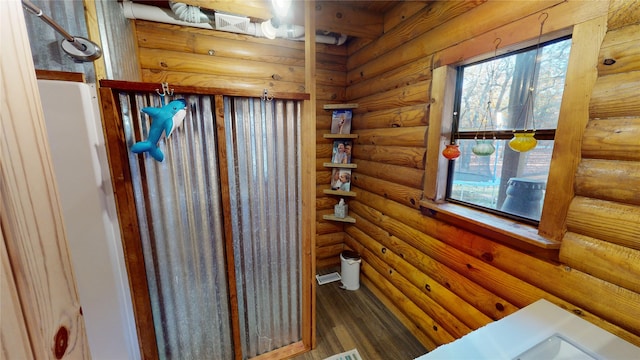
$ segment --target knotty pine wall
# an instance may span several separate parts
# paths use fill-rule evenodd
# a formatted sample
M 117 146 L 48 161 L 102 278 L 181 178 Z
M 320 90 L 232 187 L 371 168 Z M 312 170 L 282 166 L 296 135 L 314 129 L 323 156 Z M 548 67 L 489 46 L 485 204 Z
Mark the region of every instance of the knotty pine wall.
M 345 225 L 345 244 L 363 255 L 362 279 L 404 322 L 429 349 L 458 338 L 477 328 L 507 315 L 541 298 L 547 299 L 640 346 L 640 263 L 639 142 L 640 131 L 638 34 L 640 12 L 637 1 L 615 1 L 518 2 L 518 6 L 503 1 L 434 2 L 415 15 L 389 29 L 377 41 L 367 44 L 351 44 L 347 66 L 347 102 L 358 104 L 351 131 L 360 135 L 354 146 L 354 161 L 358 166 L 353 175 L 352 189 L 358 196 L 349 202 L 351 215 L 357 219 L 354 225 Z M 423 187 L 427 128 L 429 117 L 431 70 L 493 51 L 493 41 L 499 35 L 503 46 L 537 38 L 539 14 L 542 10 L 550 14 L 544 30 L 548 33 L 588 22 L 609 22 L 610 29 L 601 48 L 600 64 L 604 58 L 616 58 L 615 67 L 598 66 L 599 74 L 590 105 L 590 118 L 583 140 L 581 161 L 575 177 L 576 198 L 571 202 L 566 221 L 569 230 L 558 254 L 529 252 L 480 234 L 422 214 L 419 210 Z

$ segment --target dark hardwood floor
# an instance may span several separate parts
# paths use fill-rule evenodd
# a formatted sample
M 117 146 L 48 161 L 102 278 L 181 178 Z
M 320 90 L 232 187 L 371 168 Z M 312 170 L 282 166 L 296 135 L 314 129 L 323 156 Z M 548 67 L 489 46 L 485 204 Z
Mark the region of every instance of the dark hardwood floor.
M 371 292 L 361 284 L 359 290 L 349 291 L 340 289 L 341 283 L 338 281 L 323 285 L 317 285 L 317 348 L 308 353 L 292 358 L 296 360 L 320 360 L 335 354 L 356 348 L 363 360 L 400 360 L 413 359 L 427 352 L 426 348 L 397 320 Z

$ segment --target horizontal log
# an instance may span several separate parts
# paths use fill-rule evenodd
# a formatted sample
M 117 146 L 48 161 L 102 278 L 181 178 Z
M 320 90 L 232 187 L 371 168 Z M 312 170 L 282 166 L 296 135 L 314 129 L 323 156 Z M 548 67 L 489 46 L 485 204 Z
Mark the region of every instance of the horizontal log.
M 345 75 L 343 72 L 318 68 L 316 71 L 316 75 L 315 80 L 317 85 L 321 85 L 336 86 L 342 87 L 346 86 L 346 80 Z
M 624 26 L 640 23 L 640 12 L 637 11 L 637 3 L 633 1 L 616 0 L 614 1 L 610 1 L 608 25 L 609 29 L 617 29 Z
M 342 232 L 338 233 L 332 233 L 320 235 L 316 236 L 316 244 L 318 247 L 325 246 L 340 244 L 344 243 L 344 234 L 345 233 Z
M 358 145 L 356 150 L 358 153 L 357 158 L 359 159 L 381 163 L 415 168 L 424 170 L 424 159 L 426 151 L 425 147 L 412 147 L 390 146 Z
M 358 200 L 350 203 L 350 210 L 364 217 L 422 251 L 427 255 L 462 274 L 488 290 L 512 302 L 519 307 L 525 306 L 539 299 L 544 298 L 562 307 L 578 314 L 583 318 L 635 344 L 640 344 L 640 308 L 635 305 L 640 302 L 640 294 L 633 292 L 569 267 L 528 256 L 519 251 L 451 226 L 434 219 L 423 216 L 402 205 L 371 193 L 358 189 Z M 469 259 L 482 259 L 501 271 L 500 276 L 495 273 L 482 276 L 481 266 Z M 438 255 L 442 243 L 435 241 L 436 237 L 451 246 L 462 248 L 471 258 L 454 251 L 447 255 L 446 247 L 441 250 L 444 254 Z M 364 216 L 357 206 L 361 201 L 376 208 L 368 208 L 371 213 Z M 602 298 L 606 298 L 617 307 L 602 303 Z M 501 285 L 495 282 L 508 281 L 509 285 Z M 398 220 L 391 221 L 391 216 Z
M 575 233 L 571 232 L 567 232 L 564 237 L 560 253 L 560 260 L 572 267 L 579 270 L 640 294 L 640 250 L 629 248 Z
M 536 10 L 522 14 L 521 18 L 506 22 L 500 21 L 498 27 L 488 31 L 456 41 L 450 41 L 447 47 L 436 53 L 433 60 L 434 68 L 445 65 L 454 65 L 460 63 L 476 61 L 494 56 L 495 52 L 495 39 L 501 39 L 497 55 L 503 54 L 521 49 L 527 45 L 534 46 L 539 38 L 541 10 L 548 14 L 543 29 L 542 40 L 549 40 L 564 35 L 570 34 L 571 27 L 585 22 L 606 14 L 609 2 L 595 2 L 588 6 L 584 6 L 584 2 L 580 0 L 567 0 L 556 5 L 548 2 L 549 8 Z M 492 3 L 489 2 L 478 9 L 484 8 Z M 486 13 L 489 19 L 496 17 Z
M 224 76 L 234 76 L 242 78 L 246 78 L 304 83 L 304 66 L 299 66 L 287 65 L 250 60 L 216 57 L 212 57 L 207 55 L 193 54 L 179 52 L 154 49 L 140 48 L 138 53 L 140 66 L 144 69 L 166 71 L 173 71 L 199 73 Z
M 640 70 L 640 50 L 637 45 L 640 40 L 640 24 L 636 24 L 623 27 L 612 31 L 608 31 L 603 41 L 600 51 L 598 65 L 598 72 L 600 76 L 604 76 L 632 71 Z M 615 60 L 612 65 L 609 60 Z
M 364 246 L 365 251 L 360 250 L 364 260 L 374 266 L 382 273 L 387 273 L 391 270 L 395 271 L 412 284 L 411 289 L 420 289 L 419 297 L 426 297 L 431 300 L 426 307 L 420 306 L 421 299 L 413 299 L 424 311 L 441 324 L 454 336 L 459 337 L 471 331 L 489 323 L 493 320 L 485 315 L 444 286 L 409 263 L 401 256 L 369 236 L 357 227 L 353 226 L 348 229 L 347 241 L 350 236 L 360 244 Z M 402 281 L 396 284 L 404 293 L 404 288 L 408 288 L 407 284 L 400 285 Z M 417 250 L 409 247 L 402 250 L 408 252 Z M 364 219 L 358 218 L 356 223 Z M 369 223 L 368 227 L 375 225 Z
M 346 94 L 348 98 L 353 99 L 361 98 L 396 88 L 403 87 L 423 81 L 427 81 L 431 79 L 431 56 L 420 59 L 416 61 L 391 70 L 369 79 L 359 82 L 348 87 Z
M 525 306 L 548 294 L 510 274 L 496 268 L 480 259 L 471 256 L 447 244 L 408 226 L 376 210 L 363 208 L 358 200 L 350 204 L 350 211 L 367 219 L 395 236 L 434 260 L 456 271 L 475 282 L 479 285 L 519 307 Z
M 422 190 L 423 186 L 423 180 L 424 170 L 402 166 L 393 165 L 377 162 L 362 160 L 355 158 L 354 163 L 358 166 L 357 170 L 358 174 L 364 175 L 382 180 L 388 181 L 397 184 Z M 358 156 L 358 153 L 354 151 L 354 156 Z
M 608 201 L 576 196 L 571 203 L 567 218 L 567 229 L 570 231 L 631 248 L 640 250 L 640 206 L 629 205 Z
M 343 244 L 335 244 L 331 245 L 321 246 L 316 246 L 316 258 L 321 259 L 329 258 L 333 257 L 335 258 L 339 258 L 340 254 L 343 250 Z
M 323 2 L 315 5 L 314 15 L 318 24 L 321 24 L 321 30 L 347 34 L 354 37 L 375 38 L 382 34 L 383 28 L 383 18 L 382 14 L 354 7 L 340 6 L 340 4 L 331 2 Z
M 321 111 L 323 112 L 317 112 L 316 115 L 316 127 L 319 137 L 320 135 L 321 138 L 324 133 L 328 133 L 331 126 L 332 117 L 331 113 L 330 113 L 326 111 Z
M 240 59 L 299 66 L 304 66 L 304 47 L 293 48 L 275 45 L 278 43 L 266 43 L 247 41 L 248 35 L 242 39 L 225 36 L 217 31 L 210 31 L 206 34 L 190 31 L 182 27 L 178 28 L 156 23 L 140 22 L 136 29 L 138 44 L 139 48 L 155 49 L 205 55 L 215 58 L 225 58 Z
M 428 337 L 420 327 L 414 323 L 412 319 L 406 316 L 383 291 L 378 288 L 365 274 L 361 274 L 361 282 L 367 289 L 371 291 L 376 298 L 396 317 L 427 350 L 434 350 L 437 346 L 430 337 Z
M 577 170 L 575 180 L 575 195 L 635 205 L 640 205 L 640 162 L 630 161 L 590 159 L 582 159 Z
M 373 77 L 397 67 L 404 65 L 423 57 L 429 55 L 463 41 L 477 36 L 547 8 L 561 1 L 523 2 L 518 6 L 502 1 L 494 1 L 478 6 L 428 31 L 405 42 L 396 43 L 403 45 L 378 56 L 366 56 L 371 60 L 355 67 L 350 58 L 347 64 L 349 71 L 347 75 L 347 82 L 351 84 Z M 530 39 L 538 36 L 536 28 L 521 28 L 519 32 L 526 31 L 531 33 Z M 498 18 L 493 14 L 501 14 Z M 470 28 L 468 24 L 475 24 Z M 568 24 L 563 24 L 564 28 Z
M 333 144 L 329 143 L 316 143 L 316 160 L 322 159 L 322 161 L 326 161 L 327 159 L 331 159 L 331 155 L 333 154 Z
M 385 12 L 384 21 L 384 33 L 387 33 L 396 27 L 408 20 L 413 16 L 421 20 L 421 10 L 428 6 L 432 6 L 433 3 L 427 2 L 416 2 L 410 1 L 408 2 L 401 2 L 391 8 Z
M 478 310 L 493 320 L 497 320 L 518 310 L 518 308 L 507 301 L 475 283 L 447 266 L 435 260 L 408 243 L 390 234 L 388 229 L 382 228 L 375 219 L 379 214 L 374 210 L 359 201 L 353 201 L 351 211 L 358 220 L 354 226 L 366 233 L 380 243 L 395 252 L 409 263 L 451 291 Z
M 352 119 L 352 127 L 361 130 L 366 130 L 380 128 L 388 128 L 405 127 L 424 126 L 428 125 L 428 114 L 429 104 L 420 104 L 411 106 L 376 111 L 364 113 L 355 113 Z
M 320 216 L 320 220 L 316 222 L 316 234 L 321 235 L 325 234 L 343 232 L 343 223 L 322 220 Z
M 435 344 L 440 345 L 452 342 L 456 339 L 439 325 L 435 320 L 430 317 L 416 305 L 407 298 L 404 294 L 366 262 L 363 262 L 361 268 L 362 273 L 366 276 L 391 299 L 395 306 L 401 310 L 404 314 L 413 321 L 415 325 L 423 331 Z
M 260 95 L 265 88 L 272 92 L 283 92 L 302 93 L 306 91 L 303 83 L 296 83 L 280 81 L 267 80 L 246 78 L 242 77 L 196 73 L 142 69 L 141 74 L 141 81 L 160 84 L 166 82 L 169 84 L 179 84 L 183 86 L 212 87 L 221 88 L 238 89 L 254 91 Z
M 358 108 L 354 110 L 354 113 L 361 113 L 388 109 L 415 105 L 427 103 L 429 102 L 430 81 L 422 81 L 404 87 L 393 89 L 387 91 L 374 94 L 361 98 L 353 99 L 353 101 L 359 104 Z
M 344 73 L 345 81 L 346 84 L 346 63 L 347 55 L 336 55 L 332 54 L 324 53 L 316 49 L 316 65 L 317 69 L 337 71 Z
M 331 210 L 331 212 L 333 212 L 334 206 L 337 202 L 335 195 L 331 197 L 327 196 L 322 196 L 324 197 L 316 197 L 316 210 Z M 328 184 L 327 186 L 324 186 L 324 190 L 325 189 L 329 188 Z
M 357 193 L 362 189 L 366 189 L 369 191 L 402 204 L 415 208 L 416 210 L 420 208 L 420 204 L 419 203 L 422 196 L 422 190 L 415 188 L 393 183 L 388 181 L 382 180 L 356 172 L 352 174 L 352 185 L 351 190 Z
M 588 123 L 584 133 L 582 145 L 582 157 L 615 160 L 625 160 L 640 161 L 640 127 L 640 117 L 634 118 L 591 119 Z M 637 89 L 632 90 L 640 95 Z M 637 109 L 636 114 L 640 112 L 640 108 Z M 637 101 L 640 105 L 640 96 Z
M 445 23 L 479 5 L 485 1 L 469 1 L 467 2 L 435 2 L 430 4 L 414 15 L 414 20 L 401 23 L 380 37 L 374 42 L 365 47 L 359 51 L 355 52 L 349 57 L 348 64 L 348 69 L 354 69 L 361 66 L 374 59 L 379 57 L 404 44 L 419 35 L 423 34 L 436 27 Z
M 318 270 L 322 270 L 337 267 L 335 266 L 340 266 L 340 261 L 339 257 L 335 258 L 333 257 L 329 257 L 331 258 L 326 258 L 322 259 L 316 258 L 316 269 Z
M 316 185 L 322 186 L 324 189 L 329 183 L 330 185 L 331 177 L 331 171 L 317 171 L 316 174 Z
M 419 127 L 413 127 L 409 128 L 405 127 L 391 128 L 364 130 L 357 130 L 358 138 L 354 141 L 356 145 L 396 146 L 413 147 L 424 147 L 424 137 L 428 126 L 421 126 Z M 355 148 L 357 152 L 357 147 Z
M 619 117 L 637 116 L 640 112 L 640 92 L 636 90 L 640 87 L 640 70 L 621 73 L 604 76 L 600 76 L 597 80 L 592 95 L 589 109 L 590 119 L 601 119 Z
M 382 275 L 401 292 L 407 296 L 411 302 L 417 306 L 447 332 L 456 338 L 460 338 L 472 330 L 432 298 L 425 294 L 426 290 L 422 286 L 418 287 L 413 284 L 396 268 L 392 266 L 379 256 L 382 252 L 383 247 L 379 245 L 375 245 L 375 241 L 368 239 L 374 242 L 367 245 L 377 247 L 376 251 L 372 251 L 366 246 L 360 249 L 359 253 L 361 254 L 363 261 L 372 266 L 376 271 Z M 356 231 L 356 236 L 353 241 L 363 245 L 362 239 L 367 238 L 366 234 Z M 387 248 L 384 253 L 391 253 Z
M 345 88 L 341 85 L 332 86 L 320 84 L 316 88 L 316 96 L 318 100 L 323 101 L 330 101 L 335 102 L 345 98 Z

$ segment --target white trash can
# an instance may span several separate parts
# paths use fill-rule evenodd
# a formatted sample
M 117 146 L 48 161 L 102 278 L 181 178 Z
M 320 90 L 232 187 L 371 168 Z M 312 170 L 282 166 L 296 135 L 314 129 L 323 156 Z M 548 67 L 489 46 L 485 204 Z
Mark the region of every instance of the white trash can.
M 358 253 L 351 251 L 344 251 L 340 253 L 341 265 L 341 274 L 342 288 L 348 290 L 355 290 L 359 289 L 359 275 L 360 271 L 361 257 Z

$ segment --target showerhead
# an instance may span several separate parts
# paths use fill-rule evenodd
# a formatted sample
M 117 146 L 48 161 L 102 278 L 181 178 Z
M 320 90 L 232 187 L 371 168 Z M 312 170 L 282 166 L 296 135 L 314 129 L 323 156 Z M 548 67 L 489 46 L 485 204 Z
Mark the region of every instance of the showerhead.
M 85 38 L 81 37 L 74 37 L 73 43 L 64 38 L 61 42 L 61 46 L 62 50 L 76 62 L 88 62 L 93 61 L 99 58 L 102 54 L 102 50 L 98 45 L 91 41 Z M 80 44 L 80 48 L 76 46 Z
M 28 0 L 22 0 L 23 7 L 41 19 L 65 38 L 61 42 L 61 49 L 76 62 L 88 62 L 96 60 L 102 55 L 102 51 L 97 44 L 83 37 L 75 37 L 66 32 L 63 28 L 47 15 L 43 14 L 42 10 Z

